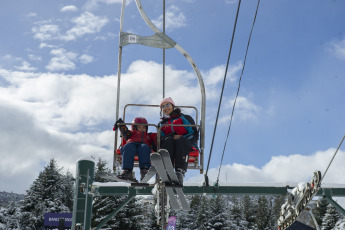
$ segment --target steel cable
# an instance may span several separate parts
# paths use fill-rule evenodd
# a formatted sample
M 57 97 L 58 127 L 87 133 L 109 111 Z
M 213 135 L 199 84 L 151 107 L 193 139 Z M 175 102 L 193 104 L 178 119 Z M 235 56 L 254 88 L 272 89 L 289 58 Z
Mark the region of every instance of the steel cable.
M 241 1 L 242 0 L 239 0 L 236 16 L 233 30 L 231 42 L 227 60 L 227 63 L 224 77 L 223 82 L 221 94 L 219 103 L 218 108 L 215 124 L 214 129 L 212 140 L 209 157 L 206 171 L 205 176 L 205 181 L 207 186 L 208 184 L 208 179 L 207 175 L 209 167 L 209 165 L 212 153 L 215 135 L 218 121 L 219 113 L 221 105 L 223 94 L 225 84 L 227 73 L 228 68 L 231 54 L 234 37 L 236 29 L 237 21 L 240 7 Z

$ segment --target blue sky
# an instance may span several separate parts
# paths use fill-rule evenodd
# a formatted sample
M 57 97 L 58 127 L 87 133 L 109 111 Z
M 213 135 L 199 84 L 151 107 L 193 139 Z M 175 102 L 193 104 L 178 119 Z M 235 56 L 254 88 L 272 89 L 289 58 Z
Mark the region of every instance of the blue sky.
M 100 157 L 112 164 L 113 138 L 112 126 L 115 118 L 119 23 L 122 0 L 52 1 L 5 0 L 0 3 L 0 26 L 1 32 L 0 47 L 0 157 L 1 190 L 23 193 L 51 158 L 55 158 L 63 169 L 75 172 L 75 162 L 81 157 Z M 345 132 L 345 108 L 342 103 L 345 98 L 345 29 L 343 25 L 345 5 L 344 1 L 284 1 L 262 0 L 253 33 L 222 169 L 221 181 L 236 182 L 291 182 L 308 181 L 315 169 L 324 171 Z M 189 53 L 199 67 L 205 83 L 207 103 L 206 114 L 206 137 L 205 168 L 207 161 L 238 1 L 222 0 L 181 0 L 170 1 L 166 0 L 166 33 Z M 128 103 L 158 104 L 162 96 L 162 50 L 135 45 L 123 47 L 121 98 L 121 108 Z M 256 7 L 257 1 L 242 1 L 238 21 L 211 162 L 209 174 L 212 180 L 216 177 L 245 53 L 247 43 Z M 173 97 L 177 105 L 191 105 L 199 107 L 200 91 L 191 66 L 178 51 L 169 48 L 166 52 L 166 95 Z M 145 36 L 154 35 L 141 18 L 134 1 L 128 1 L 125 11 L 123 31 Z M 342 146 L 325 180 L 330 183 L 343 183 L 345 153 Z M 162 1 L 143 0 L 142 4 L 149 17 L 158 28 L 162 28 Z M 150 123 L 158 123 L 159 112 L 146 111 L 132 112 L 128 119 L 138 114 L 146 116 Z M 197 170 L 189 170 L 186 181 L 202 181 Z

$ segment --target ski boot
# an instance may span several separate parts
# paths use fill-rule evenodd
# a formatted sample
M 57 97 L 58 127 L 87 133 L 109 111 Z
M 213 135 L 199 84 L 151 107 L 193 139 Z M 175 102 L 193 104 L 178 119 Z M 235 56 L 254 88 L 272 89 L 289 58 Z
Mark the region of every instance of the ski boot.
M 149 169 L 145 167 L 141 169 L 140 168 L 140 172 L 141 178 L 140 176 L 140 180 L 141 182 L 147 173 L 148 173 Z
M 130 181 L 137 182 L 135 178 L 133 176 L 132 170 L 126 169 L 124 169 L 122 173 L 123 174 L 121 174 L 117 177 L 122 180 L 128 180 Z
M 183 185 L 183 179 L 185 175 L 185 170 L 180 168 L 176 169 L 176 175 L 178 179 L 180 185 Z

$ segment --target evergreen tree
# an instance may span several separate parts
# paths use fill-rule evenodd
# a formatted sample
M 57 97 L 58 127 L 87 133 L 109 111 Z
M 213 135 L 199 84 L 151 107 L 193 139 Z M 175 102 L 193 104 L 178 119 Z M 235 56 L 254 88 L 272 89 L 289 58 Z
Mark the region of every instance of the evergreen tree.
M 229 223 L 230 229 L 242 230 L 247 229 L 248 229 L 248 223 L 246 220 L 246 218 L 244 212 L 244 207 L 241 202 L 241 197 L 237 196 L 231 196 L 230 201 L 231 201 L 230 205 L 229 214 Z
M 27 192 L 24 198 L 23 203 L 21 210 L 21 214 L 20 223 L 22 229 L 28 228 L 29 229 L 43 229 L 43 218 L 45 213 L 51 213 L 70 212 L 69 208 L 65 205 L 66 200 L 65 191 L 66 187 L 64 187 L 64 178 L 60 172 L 61 170 L 54 159 L 51 159 L 49 163 L 39 175 L 37 179 L 33 183 L 30 188 Z
M 256 209 L 254 201 L 250 196 L 246 195 L 242 198 L 243 208 L 243 212 L 245 219 L 247 223 L 247 230 L 256 229 L 255 217 L 256 213 Z
M 345 229 L 345 218 L 343 217 L 339 220 L 338 221 L 335 226 L 334 230 L 341 230 Z
M 272 216 L 273 221 L 273 225 L 276 229 L 278 223 L 277 222 L 280 216 L 281 207 L 285 202 L 285 196 L 281 195 L 277 196 L 274 196 L 274 202 Z
M 74 193 L 75 187 L 74 189 L 75 183 L 75 179 L 72 174 L 68 171 L 67 171 L 66 175 L 63 175 L 62 178 L 61 190 L 62 192 L 62 199 L 63 203 L 67 206 L 69 210 L 72 210 L 73 208 Z
M 326 213 L 323 218 L 322 223 L 321 229 L 324 230 L 329 230 L 334 229 L 334 228 L 338 221 L 339 220 L 341 219 L 340 213 L 336 210 L 337 209 L 330 204 L 327 206 L 327 210 Z
M 268 200 L 266 196 L 260 196 L 257 202 L 257 208 L 256 221 L 257 229 L 263 230 L 270 229 L 271 229 L 273 221 L 272 223 L 272 220 L 271 216 L 272 210 L 272 203 Z
M 199 229 L 200 230 L 202 230 L 207 229 L 208 221 L 209 218 L 211 214 L 210 215 L 209 205 L 209 201 L 208 197 L 204 196 L 201 196 L 200 208 L 199 211 L 198 216 L 196 220 L 197 225 Z
M 20 229 L 19 220 L 18 220 L 21 213 L 20 214 L 20 209 L 17 205 L 16 202 L 11 202 L 6 208 L 2 209 L 1 208 L 0 217 L 1 215 L 0 224 L 1 222 L 4 226 L 4 230 L 5 229 L 11 230 Z
M 208 226 L 212 229 L 213 229 L 217 230 L 222 229 L 227 226 L 227 222 L 228 216 L 226 210 L 226 202 L 223 195 L 217 195 L 217 196 L 211 199 L 210 206 L 211 211 L 210 209 L 211 214 L 209 220 Z
M 187 213 L 186 218 L 185 224 L 183 226 L 179 226 L 178 230 L 179 229 L 189 230 L 196 229 L 199 227 L 197 220 L 199 215 L 201 211 L 202 201 L 202 196 L 200 195 L 195 195 L 191 197 L 190 208 L 191 210 Z M 178 218 L 180 218 L 180 215 L 178 215 Z M 182 215 L 184 214 L 183 212 Z
M 153 204 L 149 209 L 149 214 L 147 219 L 148 221 L 144 224 L 147 225 L 143 228 L 146 230 L 159 230 L 161 229 L 159 225 L 157 225 L 157 220 L 156 215 Z
M 313 213 L 317 222 L 319 226 L 323 226 L 322 225 L 323 218 L 327 211 L 328 202 L 327 201 L 325 198 L 322 198 L 318 200 L 318 204 L 316 208 L 313 211 Z

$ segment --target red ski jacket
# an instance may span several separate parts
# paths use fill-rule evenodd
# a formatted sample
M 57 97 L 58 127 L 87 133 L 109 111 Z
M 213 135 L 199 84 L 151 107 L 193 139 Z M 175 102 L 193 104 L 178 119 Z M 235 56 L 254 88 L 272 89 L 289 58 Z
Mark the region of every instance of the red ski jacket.
M 144 131 L 130 130 L 124 125 L 122 125 L 118 127 L 123 137 L 126 141 L 128 143 L 134 142 L 138 142 L 147 144 L 150 148 L 154 150 L 156 148 L 157 142 L 157 134 L 155 133 L 148 133 Z

